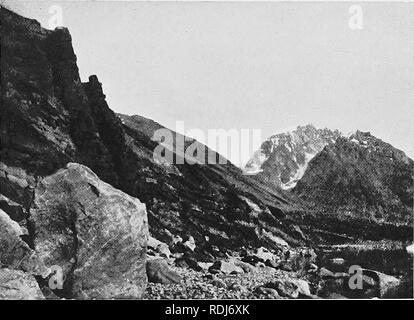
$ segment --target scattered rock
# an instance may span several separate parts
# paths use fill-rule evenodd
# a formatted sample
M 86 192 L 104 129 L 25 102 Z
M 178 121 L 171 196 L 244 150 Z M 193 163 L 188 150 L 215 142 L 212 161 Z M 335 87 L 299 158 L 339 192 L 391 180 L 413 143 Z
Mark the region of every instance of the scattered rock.
M 227 289 L 227 285 L 223 280 L 216 278 L 214 278 L 211 282 L 215 287 Z
M 288 271 L 290 272 L 293 271 L 293 267 L 292 264 L 287 261 L 281 261 L 278 266 L 281 270 Z
M 280 265 L 273 260 L 268 260 L 270 259 L 266 260 L 265 265 L 269 267 L 275 268 L 279 268 L 277 267 Z
M 334 274 L 334 277 L 337 278 L 349 278 L 349 274 L 347 273 L 342 272 L 338 272 Z
M 166 260 L 162 259 L 153 259 L 147 261 L 146 266 L 146 270 L 148 278 L 148 281 L 155 283 L 161 283 L 165 284 L 174 283 L 180 283 L 182 279 L 181 280 L 181 276 L 170 268 Z
M 183 243 L 184 246 L 192 251 L 194 251 L 196 247 L 195 241 L 193 237 L 191 236 L 189 236 L 188 240 Z
M 209 272 L 214 274 L 218 273 L 231 274 L 240 274 L 244 273 L 243 269 L 240 267 L 236 266 L 234 262 L 233 262 L 218 260 L 209 268 Z
M 175 263 L 177 267 L 185 268 L 189 268 L 189 266 L 185 259 L 182 257 L 175 259 Z
M 198 262 L 198 264 L 202 270 L 207 271 L 208 271 L 208 270 L 213 264 L 214 263 L 210 263 Z
M 248 289 L 244 286 L 236 283 L 232 283 L 228 288 L 230 289 L 228 290 L 237 291 L 243 293 L 247 293 L 248 291 Z
M 270 282 L 264 285 L 265 287 L 275 289 L 281 296 L 290 298 L 295 299 L 299 297 L 299 295 L 307 296 L 311 296 L 309 285 L 305 280 L 297 279 L 289 279 L 279 280 L 280 279 Z
M 323 267 L 321 268 L 320 268 L 319 272 L 319 276 L 322 278 L 335 278 L 335 274 L 331 271 Z
M 171 257 L 171 253 L 169 249 L 168 245 L 150 236 L 148 239 L 147 247 L 149 251 L 150 250 L 151 250 L 158 255 L 162 257 L 164 257 L 168 259 Z
M 289 271 L 296 271 L 305 273 L 308 269 L 310 265 L 315 263 L 316 259 L 316 254 L 314 250 L 310 248 L 299 248 L 295 250 L 291 249 L 285 252 L 284 256 L 281 262 L 279 267 L 284 270 Z
M 261 260 L 258 261 L 265 262 L 268 260 L 274 260 L 274 254 L 272 253 L 267 249 L 263 247 L 259 247 L 254 255 Z
M 309 263 L 308 270 L 307 268 L 308 273 L 316 273 L 318 270 L 318 266 L 315 264 L 311 263 L 310 265 Z
M 179 266 L 184 267 L 186 266 L 196 271 L 200 271 L 204 269 L 199 265 L 199 264 L 194 257 L 184 255 L 184 256 L 175 260 L 176 265 Z M 209 264 L 212 265 L 212 264 L 213 263 Z
M 258 286 L 254 291 L 256 294 L 260 295 L 264 295 L 272 299 L 276 299 L 280 298 L 278 291 L 272 288 L 267 287 L 263 286 Z
M 298 286 L 299 294 L 300 295 L 311 297 L 312 295 L 310 289 L 309 284 L 307 281 L 300 279 L 291 279 L 293 280 L 289 280 L 294 283 Z
M 256 272 L 256 267 L 248 263 L 241 261 L 237 259 L 235 259 L 231 261 L 237 266 L 241 268 L 242 268 L 245 273 L 254 272 Z

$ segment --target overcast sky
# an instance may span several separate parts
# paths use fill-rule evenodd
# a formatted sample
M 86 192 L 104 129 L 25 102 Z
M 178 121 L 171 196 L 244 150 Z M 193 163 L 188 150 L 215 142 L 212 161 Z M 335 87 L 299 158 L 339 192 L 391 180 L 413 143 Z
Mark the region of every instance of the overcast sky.
M 86 81 L 89 75 L 96 74 L 102 83 L 110 107 L 117 112 L 143 115 L 173 129 L 177 120 L 184 121 L 186 129 L 261 129 L 263 139 L 286 128 L 312 123 L 316 126 L 338 129 L 346 133 L 357 129 L 368 131 L 414 157 L 413 31 L 414 3 L 361 3 L 363 15 L 363 29 L 352 30 L 349 26 L 349 8 L 353 3 L 194 3 L 91 2 L 6 1 L 21 14 L 39 20 L 46 28 L 51 15 L 47 12 L 52 4 L 58 4 L 62 7 L 63 25 L 70 29 L 82 80 Z M 242 161 L 246 161 L 250 154 L 244 154 Z

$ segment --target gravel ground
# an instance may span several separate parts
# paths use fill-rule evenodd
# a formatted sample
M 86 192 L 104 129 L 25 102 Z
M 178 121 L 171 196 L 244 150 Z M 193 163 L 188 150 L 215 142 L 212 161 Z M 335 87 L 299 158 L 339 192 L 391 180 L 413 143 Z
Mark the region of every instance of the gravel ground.
M 145 299 L 239 299 L 273 299 L 276 297 L 254 292 L 257 287 L 276 279 L 285 279 L 292 278 L 294 274 L 292 272 L 288 272 L 267 267 L 259 268 L 254 272 L 235 275 L 213 275 L 207 272 L 197 272 L 191 269 L 175 267 L 170 267 L 180 274 L 183 279 L 180 284 L 170 284 L 148 283 L 146 293 Z

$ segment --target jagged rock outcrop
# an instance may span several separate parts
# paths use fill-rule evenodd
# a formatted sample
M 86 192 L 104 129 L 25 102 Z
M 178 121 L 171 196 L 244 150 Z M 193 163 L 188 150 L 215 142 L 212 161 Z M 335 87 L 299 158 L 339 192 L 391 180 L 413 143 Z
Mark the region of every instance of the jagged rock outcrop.
M 146 266 L 146 270 L 148 278 L 148 281 L 155 283 L 161 283 L 165 284 L 176 283 L 180 283 L 182 280 L 181 276 L 176 272 L 170 268 L 166 260 L 164 259 L 148 259 Z
M 1 84 L 2 90 L 0 111 L 2 119 L 0 126 L 1 138 L 1 161 L 11 167 L 23 168 L 30 175 L 47 175 L 71 161 L 83 163 L 94 170 L 104 180 L 116 185 L 119 180 L 114 170 L 113 157 L 101 137 L 100 132 L 85 90 L 81 82 L 69 32 L 66 28 L 58 28 L 52 31 L 43 29 L 37 21 L 21 17 L 2 7 L 1 14 L 1 30 L 2 34 L 1 45 L 2 52 L 1 67 Z
M 145 288 L 146 279 L 145 268 L 146 245 L 148 237 L 148 227 L 145 207 L 138 199 L 131 197 L 103 182 L 88 168 L 79 164 L 69 163 L 67 167 L 43 179 L 36 188 L 34 203 L 31 210 L 30 219 L 34 227 L 34 244 L 37 252 L 47 266 L 57 266 L 62 269 L 64 282 L 61 295 L 89 298 L 140 298 Z
M 327 145 L 335 142 L 337 138 L 341 135 L 338 130 L 318 129 L 311 125 L 299 126 L 294 130 L 284 133 L 276 134 L 267 139 L 255 153 L 245 166 L 245 170 L 247 174 L 256 175 L 257 178 L 273 187 L 285 189 L 289 189 L 293 188 L 303 175 L 310 160 L 317 154 Z

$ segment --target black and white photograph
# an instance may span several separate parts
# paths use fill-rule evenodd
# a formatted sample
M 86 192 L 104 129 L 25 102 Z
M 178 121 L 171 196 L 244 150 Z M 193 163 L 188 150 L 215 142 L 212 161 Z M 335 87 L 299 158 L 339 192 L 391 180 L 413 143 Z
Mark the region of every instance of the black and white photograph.
M 79 300 L 131 301 L 137 306 L 151 304 L 154 315 L 145 319 L 199 318 L 218 319 L 264 319 L 255 315 L 254 303 L 270 303 L 270 309 L 293 299 L 290 309 L 327 300 L 413 300 L 414 112 L 414 3 L 410 1 L 115 1 L 99 0 L 57 1 L 1 0 L 0 209 L 0 309 L 5 300 L 43 300 L 49 303 Z

